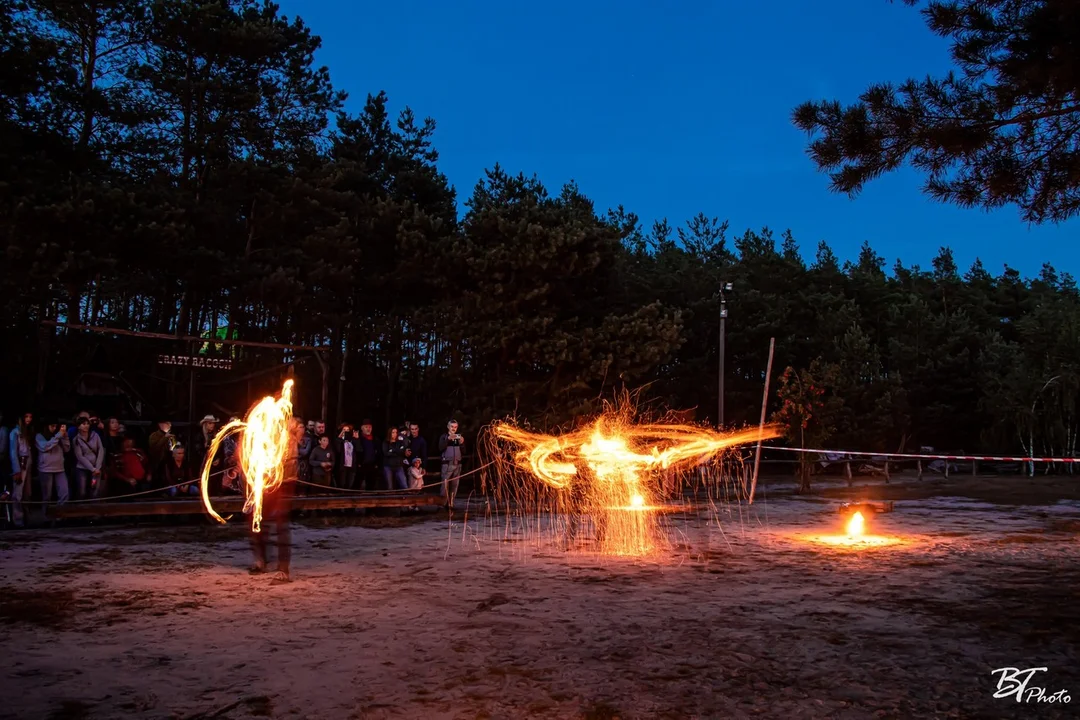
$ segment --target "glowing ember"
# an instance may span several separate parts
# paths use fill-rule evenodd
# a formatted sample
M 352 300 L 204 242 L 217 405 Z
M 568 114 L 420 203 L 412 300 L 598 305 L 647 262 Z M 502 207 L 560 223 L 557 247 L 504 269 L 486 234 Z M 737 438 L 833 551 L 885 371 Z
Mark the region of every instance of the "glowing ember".
M 846 529 L 848 537 L 855 538 L 862 537 L 864 534 L 864 519 L 861 513 L 856 511 L 847 524 Z
M 234 420 L 222 427 L 208 449 L 202 476 L 202 499 L 209 514 L 220 522 L 226 522 L 211 506 L 208 489 L 208 480 L 213 459 L 223 441 L 231 434 L 240 434 L 241 438 L 236 451 L 242 475 L 246 481 L 246 499 L 244 511 L 253 513 L 253 532 L 260 532 L 264 492 L 274 491 L 284 480 L 284 465 L 291 444 L 295 443 L 290 431 L 292 412 L 291 399 L 293 380 L 286 380 L 279 398 L 267 396 L 254 406 L 244 420 Z
M 570 518 L 570 535 L 576 534 L 580 517 L 591 517 L 596 528 L 596 540 L 600 551 L 606 554 L 637 556 L 648 554 L 657 547 L 660 537 L 657 514 L 666 508 L 658 503 L 660 493 L 657 472 L 695 461 L 703 461 L 735 446 L 778 436 L 778 431 L 772 427 L 733 433 L 720 433 L 693 425 L 654 423 L 634 424 L 624 413 L 608 412 L 578 431 L 556 436 L 528 432 L 508 423 L 498 423 L 491 430 L 493 458 L 513 457 L 512 466 L 503 468 L 498 482 L 507 482 L 516 469 L 557 493 L 553 507 Z M 531 491 L 525 484 L 516 489 L 514 500 L 522 504 Z M 509 444 L 514 451 L 508 451 L 498 445 L 499 440 Z

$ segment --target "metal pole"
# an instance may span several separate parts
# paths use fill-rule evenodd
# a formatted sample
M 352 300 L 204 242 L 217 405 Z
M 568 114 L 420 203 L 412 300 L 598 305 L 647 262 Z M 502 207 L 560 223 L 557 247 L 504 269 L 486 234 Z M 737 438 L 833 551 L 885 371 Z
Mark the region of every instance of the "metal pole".
M 723 428 L 725 421 L 725 324 L 726 319 L 724 307 L 722 303 L 719 331 L 719 357 L 718 380 L 718 428 Z
M 759 430 L 763 434 L 764 427 L 765 423 L 770 380 L 773 362 L 775 343 L 775 338 L 770 338 L 770 347 L 765 380 Z M 762 441 L 759 435 L 756 451 L 754 466 L 753 477 L 749 495 L 748 504 L 752 504 L 756 488 L 760 463 Z

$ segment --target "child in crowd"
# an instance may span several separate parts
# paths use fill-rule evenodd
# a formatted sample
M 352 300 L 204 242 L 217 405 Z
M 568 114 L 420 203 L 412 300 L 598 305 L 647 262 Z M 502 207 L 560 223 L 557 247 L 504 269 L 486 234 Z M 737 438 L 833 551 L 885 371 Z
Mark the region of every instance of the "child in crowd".
M 421 490 L 424 485 L 425 472 L 422 463 L 421 458 L 415 456 L 409 469 L 409 490 Z

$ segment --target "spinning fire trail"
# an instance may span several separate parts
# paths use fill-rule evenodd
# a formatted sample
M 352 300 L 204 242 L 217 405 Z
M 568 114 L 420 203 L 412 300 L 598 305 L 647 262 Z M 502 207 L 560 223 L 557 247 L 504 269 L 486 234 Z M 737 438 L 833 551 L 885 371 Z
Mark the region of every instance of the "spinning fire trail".
M 498 482 L 517 505 L 529 505 L 537 481 L 556 494 L 553 505 L 569 515 L 570 534 L 575 535 L 581 517 L 590 516 L 595 523 L 597 544 L 603 554 L 638 556 L 647 554 L 656 548 L 660 533 L 658 515 L 666 507 L 659 505 L 658 472 L 709 459 L 735 446 L 779 436 L 777 429 L 769 426 L 731 433 L 720 433 L 692 425 L 656 423 L 633 424 L 625 413 L 609 412 L 577 431 L 557 436 L 532 433 L 508 423 L 498 423 L 491 429 L 488 444 L 497 462 L 502 460 Z M 515 478 L 523 473 L 526 481 L 515 483 Z
M 293 380 L 286 380 L 279 398 L 267 396 L 252 408 L 244 420 L 235 420 L 222 427 L 208 449 L 201 482 L 203 503 L 209 514 L 222 523 L 226 522 L 212 507 L 209 496 L 208 481 L 213 460 L 224 440 L 230 435 L 240 433 L 242 438 L 237 448 L 241 472 L 246 481 L 246 499 L 244 511 L 253 513 L 253 532 L 259 533 L 261 525 L 264 493 L 272 491 L 283 483 L 284 465 L 290 443 L 294 442 L 290 433 L 292 410 L 291 400 Z

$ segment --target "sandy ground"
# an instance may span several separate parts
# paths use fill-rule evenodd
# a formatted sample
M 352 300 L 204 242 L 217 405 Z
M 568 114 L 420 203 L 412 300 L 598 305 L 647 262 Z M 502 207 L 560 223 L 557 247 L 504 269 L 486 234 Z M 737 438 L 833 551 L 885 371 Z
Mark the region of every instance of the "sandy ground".
M 1 717 L 36 718 L 614 718 L 618 717 L 933 718 L 1075 717 L 1080 698 L 1080 506 L 1072 479 L 1054 480 L 1061 492 L 1046 492 L 1046 481 L 1015 478 L 992 482 L 1004 504 L 988 504 L 988 483 L 969 479 L 849 488 L 833 483 L 812 499 L 766 491 L 752 508 L 732 506 L 673 516 L 673 552 L 649 561 L 598 559 L 585 546 L 571 553 L 518 538 L 496 542 L 475 501 L 469 518 L 338 519 L 294 526 L 294 583 L 276 586 L 244 572 L 250 558 L 242 527 L 71 528 L 0 535 Z M 870 530 L 903 541 L 895 546 L 858 551 L 815 544 L 807 537 L 840 531 L 839 499 L 898 496 L 895 512 L 875 517 Z M 1028 684 L 1070 693 L 1071 705 L 995 699 L 995 668 L 1047 667 Z

